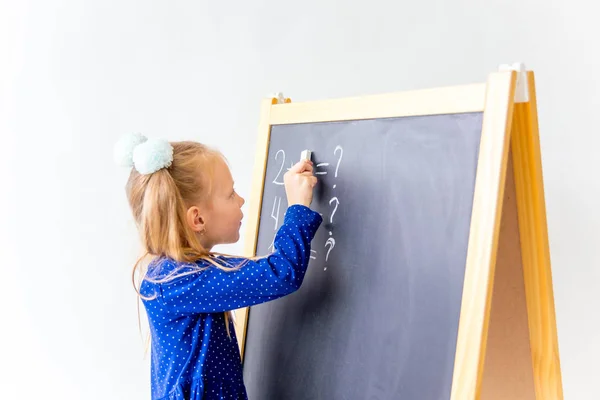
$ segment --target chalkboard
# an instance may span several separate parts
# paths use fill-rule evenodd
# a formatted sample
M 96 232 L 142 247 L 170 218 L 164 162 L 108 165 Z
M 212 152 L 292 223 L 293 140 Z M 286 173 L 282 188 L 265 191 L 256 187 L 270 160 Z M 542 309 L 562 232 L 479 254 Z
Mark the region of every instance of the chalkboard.
M 276 125 L 271 126 L 256 253 L 261 256 L 270 252 L 276 230 L 281 226 L 287 205 L 283 181 L 285 170 L 298 160 L 303 149 L 310 149 L 319 181 L 311 208 L 321 213 L 324 221 L 312 243 L 311 261 L 303 285 L 295 294 L 251 308 L 245 337 L 244 378 L 250 399 L 286 400 L 315 399 L 450 399 L 468 241 L 482 127 L 483 112 L 464 113 L 408 117 Z

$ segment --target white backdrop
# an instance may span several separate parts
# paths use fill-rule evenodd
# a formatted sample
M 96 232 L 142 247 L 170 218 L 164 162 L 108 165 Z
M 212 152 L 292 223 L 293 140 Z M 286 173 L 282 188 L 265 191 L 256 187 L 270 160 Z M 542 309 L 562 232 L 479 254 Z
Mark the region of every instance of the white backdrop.
M 495 0 L 481 1 L 360 1 L 307 0 L 296 2 L 267 0 L 185 1 L 0 0 L 0 244 L 1 248 L 0 331 L 0 397 L 14 399 L 56 398 L 67 399 L 149 399 L 149 366 L 137 328 L 135 297 L 128 277 L 139 246 L 123 190 L 128 172 L 112 165 L 112 145 L 121 134 L 136 131 L 159 138 L 200 140 L 221 149 L 230 160 L 239 193 L 249 197 L 260 100 L 265 94 L 280 90 L 296 101 L 376 93 L 483 81 L 499 64 L 521 61 L 536 71 L 544 168 L 565 398 L 580 400 L 600 398 L 599 336 L 600 198 L 599 162 L 600 86 L 599 25 L 590 1 Z M 219 250 L 241 252 L 241 242 Z

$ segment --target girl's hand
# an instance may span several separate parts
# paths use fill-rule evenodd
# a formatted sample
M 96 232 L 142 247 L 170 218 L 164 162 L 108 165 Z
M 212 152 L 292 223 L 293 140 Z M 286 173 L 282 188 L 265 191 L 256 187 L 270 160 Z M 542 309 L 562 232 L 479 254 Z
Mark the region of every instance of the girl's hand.
M 311 205 L 313 194 L 313 188 L 317 183 L 317 179 L 313 174 L 313 165 L 311 161 L 303 160 L 296 164 L 288 171 L 284 174 L 284 182 L 289 207 L 296 204 L 307 206 L 307 207 Z

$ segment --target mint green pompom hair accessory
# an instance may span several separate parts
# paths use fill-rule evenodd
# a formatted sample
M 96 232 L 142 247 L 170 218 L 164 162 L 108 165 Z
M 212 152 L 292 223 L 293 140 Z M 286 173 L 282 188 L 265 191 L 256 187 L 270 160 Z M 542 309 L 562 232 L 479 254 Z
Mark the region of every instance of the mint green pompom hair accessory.
M 124 167 L 128 167 L 130 168 L 134 166 L 133 157 L 133 151 L 136 146 L 147 141 L 147 138 L 143 135 L 139 133 L 131 133 L 123 136 L 118 140 L 114 147 L 113 154 L 115 163 L 119 166 Z
M 166 168 L 170 166 L 173 160 L 173 147 L 167 140 L 161 139 L 150 139 L 145 142 L 135 147 L 133 151 L 133 160 L 135 168 L 139 173 L 144 175 L 153 173 L 163 168 Z
M 125 167 L 134 167 L 140 174 L 144 175 L 153 173 L 163 168 L 169 167 L 173 160 L 173 147 L 167 140 L 161 139 L 148 139 L 144 136 L 138 133 L 134 133 L 123 136 L 115 145 L 114 152 L 114 157 L 116 164 Z

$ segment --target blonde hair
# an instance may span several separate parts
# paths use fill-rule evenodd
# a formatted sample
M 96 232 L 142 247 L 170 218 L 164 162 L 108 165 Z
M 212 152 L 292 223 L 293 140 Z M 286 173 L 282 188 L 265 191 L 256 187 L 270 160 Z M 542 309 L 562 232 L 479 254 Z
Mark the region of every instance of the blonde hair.
M 167 282 L 182 276 L 195 273 L 206 268 L 198 266 L 197 261 L 204 260 L 218 268 L 229 271 L 239 269 L 242 265 L 231 265 L 223 258 L 214 257 L 223 254 L 211 252 L 203 247 L 196 234 L 186 222 L 186 211 L 192 204 L 205 204 L 210 208 L 213 185 L 212 179 L 217 162 L 227 162 L 221 153 L 196 141 L 171 142 L 173 149 L 173 160 L 170 166 L 146 175 L 141 174 L 133 168 L 130 174 L 126 187 L 126 193 L 140 236 L 144 253 L 135 263 L 132 273 L 132 283 L 138 295 L 138 323 L 139 321 L 139 299 L 151 300 L 157 296 L 146 297 L 141 294 L 141 285 L 144 279 L 157 283 Z M 144 276 L 148 258 L 156 259 L 162 257 L 167 257 L 181 263 L 186 268 L 177 268 L 158 280 Z M 229 336 L 229 326 L 230 314 L 226 311 L 225 316 L 226 329 Z M 136 283 L 136 274 L 139 279 Z

